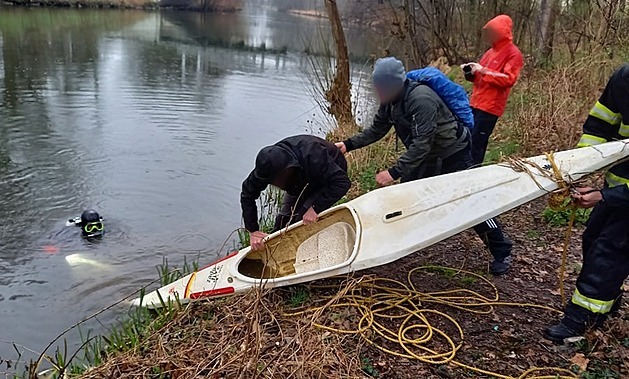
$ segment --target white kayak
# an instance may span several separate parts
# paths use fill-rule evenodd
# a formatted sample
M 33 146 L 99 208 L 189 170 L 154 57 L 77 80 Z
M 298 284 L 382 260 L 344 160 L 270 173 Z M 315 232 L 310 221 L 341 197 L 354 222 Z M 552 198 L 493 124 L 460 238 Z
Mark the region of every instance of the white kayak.
M 319 221 L 307 226 L 299 222 L 286 229 L 268 236 L 265 248 L 261 250 L 246 248 L 231 254 L 183 278 L 135 300 L 133 304 L 155 308 L 174 300 L 185 302 L 195 299 L 224 296 L 246 291 L 255 286 L 275 287 L 291 285 L 330 277 L 389 263 L 425 248 L 489 219 L 544 195 L 558 188 L 551 164 L 545 155 L 521 160 L 527 170 L 519 170 L 503 163 L 420 180 L 378 189 L 321 213 Z M 572 181 L 613 164 L 629 156 L 629 140 L 555 153 L 554 160 L 565 181 Z

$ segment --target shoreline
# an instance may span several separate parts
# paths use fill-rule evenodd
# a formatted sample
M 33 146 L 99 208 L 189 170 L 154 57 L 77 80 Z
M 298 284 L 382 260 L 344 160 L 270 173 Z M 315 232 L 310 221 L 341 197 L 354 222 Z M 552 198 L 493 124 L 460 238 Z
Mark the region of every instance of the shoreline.
M 79 9 L 83 8 L 92 9 L 111 9 L 144 10 L 175 10 L 199 12 L 210 13 L 236 13 L 242 11 L 242 7 L 209 6 L 203 5 L 204 1 L 202 0 L 197 1 L 193 0 L 185 3 L 174 4 L 179 1 L 173 1 L 162 4 L 165 1 L 141 0 L 29 0 L 23 1 L 19 0 L 9 1 L 5 0 L 0 2 L 0 9 L 12 7 L 31 8 L 70 8 Z

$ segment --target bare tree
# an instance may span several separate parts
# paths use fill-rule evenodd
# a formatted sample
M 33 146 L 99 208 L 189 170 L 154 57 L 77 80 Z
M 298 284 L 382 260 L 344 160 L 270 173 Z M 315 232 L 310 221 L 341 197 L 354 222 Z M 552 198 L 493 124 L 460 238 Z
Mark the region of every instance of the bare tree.
M 329 111 L 336 119 L 338 123 L 354 123 L 351 100 L 351 91 L 349 57 L 345 36 L 336 0 L 325 0 L 325 4 L 336 48 L 336 69 L 333 80 L 330 87 L 325 91 L 326 100 L 330 103 Z
M 549 63 L 552 57 L 554 38 L 555 24 L 561 8 L 561 0 L 541 0 L 536 42 L 536 58 L 537 64 L 542 65 Z

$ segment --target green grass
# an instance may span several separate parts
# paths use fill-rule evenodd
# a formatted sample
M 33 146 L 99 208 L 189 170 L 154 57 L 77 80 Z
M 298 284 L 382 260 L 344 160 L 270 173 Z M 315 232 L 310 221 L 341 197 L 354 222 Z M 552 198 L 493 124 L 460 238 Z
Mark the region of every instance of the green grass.
M 360 193 L 366 193 L 373 190 L 377 188 L 377 185 L 375 177 L 378 169 L 375 165 L 371 165 L 360 173 L 358 175 L 357 185 Z
M 260 214 L 258 222 L 261 230 L 265 233 L 271 233 L 275 226 L 275 220 L 276 216 L 280 210 L 283 202 L 284 192 L 278 188 L 270 185 L 261 195 L 258 206 Z M 234 249 L 239 250 L 244 248 L 250 246 L 250 237 L 249 232 L 242 228 L 237 231 L 238 240 Z
M 310 299 L 311 295 L 307 288 L 303 286 L 299 286 L 291 289 L 291 296 L 288 301 L 288 306 L 292 308 L 298 308 L 304 306 L 306 302 Z
M 531 229 L 526 232 L 526 234 L 528 239 L 532 240 L 536 240 L 540 238 L 540 234 L 538 230 L 532 229 Z
M 560 227 L 567 226 L 569 222 L 571 215 L 571 209 L 566 210 L 556 211 L 551 209 L 548 207 L 543 211 L 542 216 L 543 220 L 551 226 L 554 227 Z M 591 209 L 578 208 L 576 211 L 575 225 L 584 225 L 587 221 L 591 213 Z
M 361 369 L 368 375 L 374 378 L 378 378 L 380 374 L 371 361 L 368 357 L 363 356 L 362 358 L 361 356 Z
M 478 281 L 478 278 L 475 277 L 470 275 L 463 275 L 459 280 L 460 283 L 464 286 L 468 286 L 474 284 Z
M 616 371 L 607 366 L 607 362 L 594 361 L 586 371 L 581 374 L 581 379 L 617 379 L 621 378 L 620 374 Z
M 441 275 L 449 279 L 453 278 L 457 273 L 454 269 L 452 269 L 444 267 L 430 267 L 426 268 L 427 273 L 428 272 L 436 273 Z
M 163 258 L 162 264 L 157 266 L 157 270 L 160 278 L 160 282 L 162 286 L 166 285 L 175 281 L 187 275 L 192 272 L 197 271 L 199 267 L 198 262 L 199 256 L 194 260 L 192 262 L 188 262 L 186 257 L 184 255 L 184 261 L 180 270 L 176 268 L 172 269 L 169 265 L 166 257 Z
M 486 164 L 491 163 L 496 163 L 500 161 L 503 156 L 509 156 L 518 153 L 520 149 L 520 145 L 514 140 L 506 140 L 508 141 L 491 142 L 486 152 L 484 161 Z

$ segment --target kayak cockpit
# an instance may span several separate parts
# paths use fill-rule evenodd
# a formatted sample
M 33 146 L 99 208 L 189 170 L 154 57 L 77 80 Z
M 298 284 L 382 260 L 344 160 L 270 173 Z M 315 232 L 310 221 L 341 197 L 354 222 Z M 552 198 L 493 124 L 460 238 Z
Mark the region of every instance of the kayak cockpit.
M 239 263 L 237 269 L 239 274 L 256 279 L 273 279 L 293 275 L 304 274 L 339 265 L 349 260 L 356 249 L 357 241 L 357 227 L 354 215 L 348 208 L 342 207 L 324 215 L 314 224 L 306 226 L 301 224 L 275 236 L 268 240 L 264 249 L 250 251 Z

